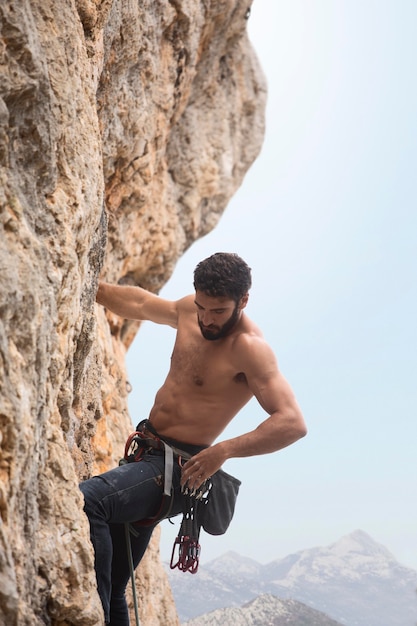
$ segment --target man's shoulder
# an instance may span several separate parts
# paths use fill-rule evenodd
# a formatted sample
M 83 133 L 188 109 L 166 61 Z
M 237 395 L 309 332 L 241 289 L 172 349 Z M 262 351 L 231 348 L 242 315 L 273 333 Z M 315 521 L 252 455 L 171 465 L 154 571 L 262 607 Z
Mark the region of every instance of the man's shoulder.
M 242 344 L 242 346 L 249 345 L 254 342 L 261 342 L 265 343 L 265 339 L 263 334 L 260 328 L 245 314 L 236 330 L 236 340 L 238 344 Z
M 191 294 L 190 294 L 183 297 L 177 301 L 177 308 L 180 310 L 195 310 L 195 306 L 194 299 L 195 301 L 195 296 Z
M 262 333 L 256 328 L 244 329 L 240 332 L 236 333 L 234 341 L 234 345 L 237 349 L 246 350 L 251 350 L 257 346 L 266 346 L 267 344 L 265 339 Z
M 195 313 L 196 309 L 194 299 L 195 301 L 195 296 L 190 294 L 180 299 L 176 302 L 176 306 L 180 320 L 182 316 L 183 318 Z
M 236 333 L 233 344 L 233 350 L 239 358 L 248 358 L 251 360 L 261 358 L 264 356 L 270 355 L 274 352 L 271 347 L 267 342 L 262 332 L 257 325 L 246 318 L 246 322 L 239 332 Z

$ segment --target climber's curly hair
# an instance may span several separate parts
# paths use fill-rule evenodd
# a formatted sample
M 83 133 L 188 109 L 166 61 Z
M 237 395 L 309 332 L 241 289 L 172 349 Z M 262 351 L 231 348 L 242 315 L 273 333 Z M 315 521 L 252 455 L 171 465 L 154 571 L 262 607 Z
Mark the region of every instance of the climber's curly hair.
M 251 275 L 251 270 L 244 260 L 234 253 L 224 253 L 220 252 L 212 255 L 199 263 L 196 267 L 194 273 L 194 287 L 196 291 L 200 291 L 211 297 L 227 297 L 233 299 L 237 304 L 243 296 L 247 294 L 252 284 Z

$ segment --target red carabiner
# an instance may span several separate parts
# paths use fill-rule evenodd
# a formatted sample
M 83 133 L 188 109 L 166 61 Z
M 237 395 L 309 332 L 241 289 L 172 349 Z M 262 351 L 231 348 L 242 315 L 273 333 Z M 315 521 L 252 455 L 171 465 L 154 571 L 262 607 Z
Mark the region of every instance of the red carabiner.
M 196 541 L 187 536 L 176 537 L 173 548 L 171 557 L 170 568 L 173 569 L 177 568 L 184 572 L 189 572 L 193 574 L 197 572 L 199 564 L 200 544 Z M 175 549 L 178 544 L 179 554 L 177 562 L 174 564 L 174 559 Z

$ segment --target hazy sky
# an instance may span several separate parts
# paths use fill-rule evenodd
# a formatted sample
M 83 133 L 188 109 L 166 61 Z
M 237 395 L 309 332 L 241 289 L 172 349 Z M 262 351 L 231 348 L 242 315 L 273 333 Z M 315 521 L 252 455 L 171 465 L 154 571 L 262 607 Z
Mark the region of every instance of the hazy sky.
M 230 549 L 265 563 L 296 551 L 336 541 L 359 527 L 388 548 L 400 562 L 417 569 L 417 331 L 416 258 L 417 242 L 416 193 L 417 167 L 417 2 L 413 0 L 255 0 L 247 27 L 268 81 L 267 129 L 263 150 L 213 233 L 198 242 L 184 255 L 161 295 L 174 300 L 192 291 L 192 273 L 198 261 L 217 251 L 235 251 L 252 266 L 254 283 L 246 313 L 261 327 L 301 405 L 309 430 L 307 438 L 274 455 L 227 461 L 224 468 L 243 480 L 235 517 L 225 537 L 211 537 L 202 531 L 202 564 Z M 145 322 L 127 356 L 132 389 L 130 407 L 133 423 L 148 415 L 155 393 L 165 379 L 174 339 L 174 330 Z M 255 401 L 250 403 L 223 434 L 221 439 L 251 430 L 266 417 Z M 179 525 L 180 517 L 172 527 L 166 520 L 162 525 L 162 558 L 168 560 Z

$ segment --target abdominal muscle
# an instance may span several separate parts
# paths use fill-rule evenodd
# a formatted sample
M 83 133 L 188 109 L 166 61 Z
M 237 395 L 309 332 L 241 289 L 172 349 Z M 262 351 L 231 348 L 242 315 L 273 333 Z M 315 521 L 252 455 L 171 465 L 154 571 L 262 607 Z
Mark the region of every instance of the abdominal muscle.
M 168 377 L 163 386 L 157 393 L 149 418 L 153 426 L 160 435 L 172 438 L 178 441 L 195 445 L 208 446 L 212 444 L 242 407 L 248 402 L 252 395 L 245 383 L 232 381 L 229 386 L 219 391 L 212 393 L 195 384 L 180 387 Z

